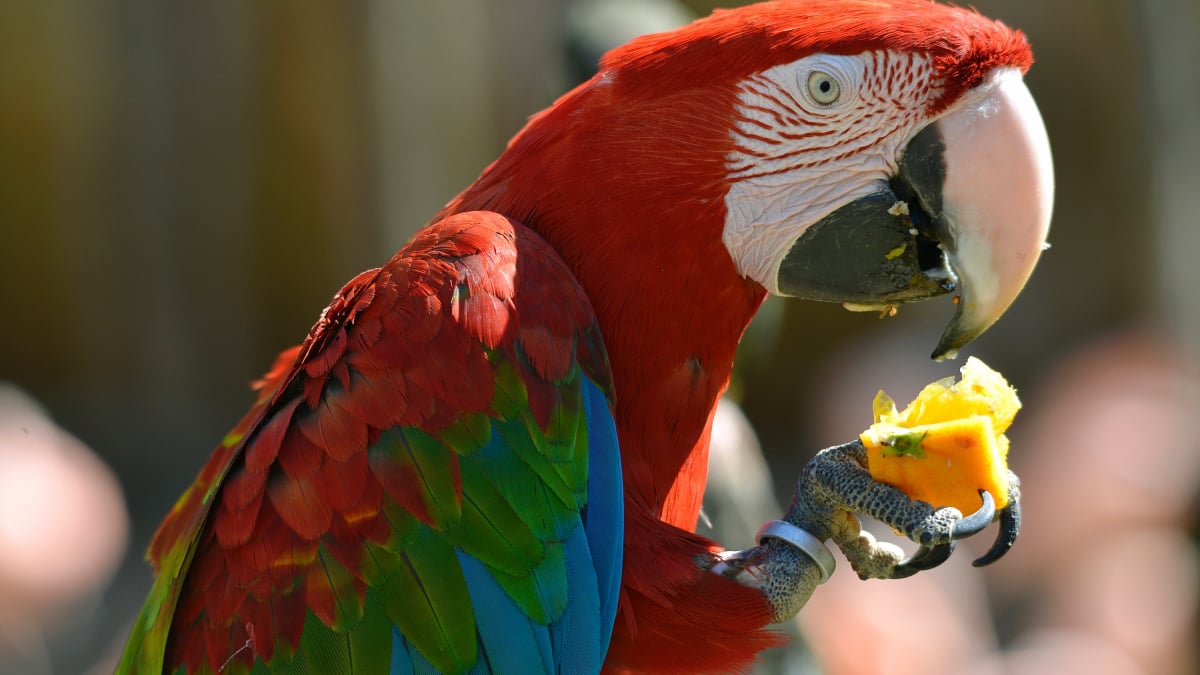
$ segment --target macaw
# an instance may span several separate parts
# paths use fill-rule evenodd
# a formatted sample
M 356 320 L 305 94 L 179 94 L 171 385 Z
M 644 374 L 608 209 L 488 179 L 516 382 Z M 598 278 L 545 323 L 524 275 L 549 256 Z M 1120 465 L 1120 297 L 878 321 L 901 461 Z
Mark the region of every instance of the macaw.
M 825 541 L 833 540 L 862 577 L 903 577 L 945 561 L 954 542 L 1000 518 L 1002 532 L 982 563 L 1003 555 L 1017 532 L 1017 487 L 999 514 L 988 497 L 975 515 L 919 502 L 869 478 L 859 443 L 826 449 L 804 469 L 789 513 L 763 527 L 757 547 L 734 553 L 694 533 L 704 487 L 714 407 L 729 381 L 738 339 L 768 293 L 878 308 L 953 293 L 958 304 L 934 356 L 948 356 L 988 328 L 1017 297 L 1045 244 L 1053 189 L 1048 142 L 1039 113 L 1022 79 L 1033 58 L 1023 34 L 972 11 L 919 0 L 796 0 L 725 10 L 671 32 L 645 36 L 607 54 L 597 75 L 533 117 L 494 162 L 388 262 L 353 279 L 337 293 L 301 345 L 283 353 L 257 387 L 257 400 L 169 513 L 148 548 L 157 577 L 118 667 L 122 673 L 452 673 L 735 672 L 781 639 L 768 626 L 795 615 L 835 565 Z M 874 515 L 922 545 L 910 558 L 860 532 L 855 513 Z

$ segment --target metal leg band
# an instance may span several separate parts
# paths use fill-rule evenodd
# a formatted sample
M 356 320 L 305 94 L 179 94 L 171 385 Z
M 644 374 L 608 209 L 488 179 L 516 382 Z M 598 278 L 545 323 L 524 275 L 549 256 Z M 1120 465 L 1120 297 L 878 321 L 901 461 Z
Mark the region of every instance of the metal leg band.
M 782 541 L 801 551 L 813 561 L 821 571 L 821 578 L 820 583 L 824 583 L 832 574 L 836 565 L 835 559 L 824 543 L 805 530 L 785 521 L 779 520 L 773 520 L 764 524 L 757 534 L 757 538 L 760 544 L 764 538 L 773 538 Z

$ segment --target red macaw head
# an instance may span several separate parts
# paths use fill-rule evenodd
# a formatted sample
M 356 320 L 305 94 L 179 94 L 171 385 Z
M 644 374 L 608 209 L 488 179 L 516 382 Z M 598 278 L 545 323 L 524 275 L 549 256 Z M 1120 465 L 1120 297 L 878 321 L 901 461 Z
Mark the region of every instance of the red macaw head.
M 879 308 L 953 292 L 958 307 L 933 356 L 947 357 L 988 328 L 1010 305 L 1025 284 L 1044 246 L 1054 194 L 1050 150 L 1041 118 L 1021 78 L 1033 58 L 1023 34 L 973 11 L 922 0 L 779 0 L 717 13 L 673 31 L 645 36 L 605 55 L 597 75 L 533 118 L 496 162 L 442 212 L 489 208 L 517 218 L 545 236 L 572 266 L 606 322 L 607 303 L 629 310 L 627 298 L 653 284 L 658 299 L 643 310 L 660 318 L 674 306 L 708 318 L 738 337 L 763 292 L 842 303 L 851 308 Z M 604 326 L 608 342 L 628 324 L 634 332 L 641 322 L 625 316 Z M 754 288 L 733 290 L 741 278 Z
M 845 303 L 849 307 L 880 307 L 954 292 L 958 310 L 933 355 L 944 358 L 983 332 L 1010 306 L 1030 275 L 1046 240 L 1053 196 L 1053 180 L 1049 146 L 1042 119 L 1021 77 L 1033 60 L 1023 34 L 971 11 L 920 0 L 800 0 L 774 2 L 718 13 L 677 31 L 644 37 L 606 56 L 600 78 L 631 99 L 683 102 L 697 87 L 708 89 L 712 108 L 727 115 L 722 148 L 724 220 L 721 237 L 739 272 L 776 294 Z M 700 132 L 685 119 L 674 123 L 681 136 Z

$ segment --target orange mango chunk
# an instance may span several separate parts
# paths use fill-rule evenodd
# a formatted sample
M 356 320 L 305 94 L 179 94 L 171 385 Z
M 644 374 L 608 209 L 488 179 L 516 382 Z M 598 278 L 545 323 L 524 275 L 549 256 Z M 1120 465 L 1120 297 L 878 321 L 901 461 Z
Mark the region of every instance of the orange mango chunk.
M 898 411 L 892 399 L 881 390 L 874 400 L 875 423 L 860 435 L 868 455 L 868 468 L 874 480 L 896 487 L 913 499 L 924 501 L 936 507 L 952 506 L 969 515 L 983 505 L 978 491 L 985 490 L 992 494 L 998 509 L 1008 504 L 1007 439 L 1005 433 L 1021 405 L 1015 391 L 1001 375 L 976 358 L 971 357 L 960 370 L 961 378 L 956 384 L 951 377 L 930 384 L 902 411 Z

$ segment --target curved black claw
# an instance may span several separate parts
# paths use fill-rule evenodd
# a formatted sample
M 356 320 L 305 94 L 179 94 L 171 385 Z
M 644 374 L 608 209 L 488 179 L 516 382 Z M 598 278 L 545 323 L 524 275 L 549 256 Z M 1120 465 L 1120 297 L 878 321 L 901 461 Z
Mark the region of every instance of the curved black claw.
M 1021 514 L 1018 500 L 1010 500 L 1008 504 L 1000 511 L 999 518 L 1000 527 L 995 541 L 989 551 L 971 563 L 976 567 L 986 566 L 1000 559 L 1012 548 L 1019 534 Z
M 913 555 L 897 564 L 892 570 L 891 578 L 896 579 L 906 578 L 919 572 L 934 568 L 948 560 L 953 552 L 957 540 L 973 536 L 987 527 L 995 519 L 996 512 L 994 499 L 988 491 L 980 490 L 982 505 L 976 512 L 953 523 L 950 530 L 950 542 L 934 545 L 922 544 Z M 1004 547 L 998 541 L 991 551 L 979 560 L 987 559 L 987 564 L 1002 556 L 1011 543 Z M 1006 508 L 1001 513 L 1002 520 L 1010 510 Z M 997 553 L 997 548 L 1004 548 Z M 1015 540 L 1015 531 L 1012 536 Z
M 951 526 L 951 538 L 956 539 L 962 539 L 975 535 L 987 527 L 995 518 L 996 512 L 994 499 L 988 491 L 980 489 L 980 494 L 983 504 L 976 512 L 957 521 Z
M 925 571 L 938 566 L 948 560 L 953 552 L 956 542 L 952 540 L 946 543 L 935 545 L 921 545 L 913 555 L 897 564 L 893 569 L 890 575 L 892 579 L 900 579 L 909 577 L 921 571 Z

